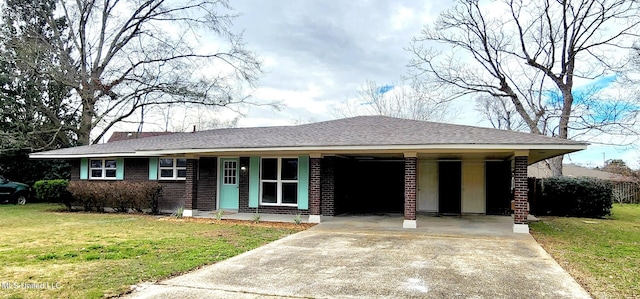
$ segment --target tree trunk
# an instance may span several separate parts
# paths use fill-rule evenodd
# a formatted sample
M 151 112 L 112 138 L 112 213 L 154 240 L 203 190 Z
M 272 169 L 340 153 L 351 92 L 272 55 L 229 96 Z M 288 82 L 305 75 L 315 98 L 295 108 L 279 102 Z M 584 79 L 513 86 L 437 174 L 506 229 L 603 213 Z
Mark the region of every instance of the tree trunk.
M 77 141 L 79 146 L 84 145 L 89 145 L 91 144 L 90 140 L 90 136 L 92 128 L 93 117 L 94 113 L 94 106 L 93 99 L 83 99 L 83 105 L 81 119 L 80 124 L 76 133 L 77 133 L 78 140 Z
M 562 168 L 564 155 L 561 155 L 550 159 L 548 164 L 553 176 L 555 177 L 560 176 L 562 176 Z
M 568 126 L 570 119 L 572 104 L 574 99 L 571 90 L 572 89 L 570 83 L 565 86 L 558 86 L 561 90 L 563 98 L 563 102 L 562 113 L 559 121 L 558 136 L 559 138 L 568 139 Z M 562 176 L 563 162 L 564 155 L 559 156 L 551 159 L 549 165 L 551 169 L 553 176 Z
M 573 101 L 573 96 L 571 92 L 571 87 L 567 86 L 568 87 L 561 88 L 563 97 L 563 104 L 562 113 L 559 120 L 558 137 L 565 139 L 568 139 L 568 126 L 570 118 L 572 105 Z

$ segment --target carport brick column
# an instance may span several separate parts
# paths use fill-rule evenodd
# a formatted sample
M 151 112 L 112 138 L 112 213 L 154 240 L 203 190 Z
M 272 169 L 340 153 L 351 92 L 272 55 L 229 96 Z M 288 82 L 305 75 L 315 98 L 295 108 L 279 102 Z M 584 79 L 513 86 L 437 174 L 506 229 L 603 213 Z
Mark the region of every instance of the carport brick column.
M 184 198 L 185 206 L 183 212 L 183 217 L 192 217 L 194 213 L 193 212 L 195 207 L 197 207 L 197 183 L 196 179 L 197 169 L 197 159 L 187 159 L 186 172 L 186 177 L 184 187 Z
M 321 170 L 321 215 L 326 216 L 335 216 L 335 202 L 334 204 L 335 190 L 334 157 L 325 157 L 322 159 Z
M 309 222 L 316 223 L 320 223 L 321 201 L 321 158 L 310 158 L 309 189 Z
M 513 158 L 515 159 L 514 177 L 514 232 L 528 233 L 528 212 L 529 207 L 528 202 L 528 183 L 527 176 L 528 156 L 517 156 Z
M 405 157 L 404 192 L 404 218 L 405 220 L 403 226 L 405 228 L 415 228 L 416 224 L 416 175 L 417 157 Z

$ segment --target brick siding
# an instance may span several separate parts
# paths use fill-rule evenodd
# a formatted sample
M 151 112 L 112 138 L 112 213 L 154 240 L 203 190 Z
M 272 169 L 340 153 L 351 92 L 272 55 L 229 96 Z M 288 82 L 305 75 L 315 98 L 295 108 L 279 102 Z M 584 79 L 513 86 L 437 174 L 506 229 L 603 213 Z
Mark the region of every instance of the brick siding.
M 149 180 L 149 158 L 125 158 L 124 161 L 124 179 L 134 181 L 145 181 Z
M 238 179 L 239 197 L 239 212 L 244 213 L 255 213 L 255 208 L 249 208 L 249 185 L 250 161 L 249 157 L 240 157 L 239 162 L 240 167 L 246 167 L 246 171 L 239 171 Z
M 321 158 L 311 158 L 310 161 L 309 187 L 309 213 L 312 215 L 320 215 L 321 209 L 321 188 L 320 184 L 321 168 Z
M 335 184 L 334 167 L 335 157 L 326 157 L 322 159 L 321 172 L 321 215 L 328 216 L 335 216 Z
M 186 172 L 186 176 L 184 188 L 184 195 L 185 209 L 193 209 L 197 207 L 197 178 L 198 160 L 194 159 L 187 159 Z
M 163 187 L 161 196 L 159 200 L 159 210 L 176 210 L 181 207 L 185 207 L 184 195 L 185 193 L 185 181 L 179 180 L 173 181 L 158 181 Z
M 197 183 L 197 209 L 207 211 L 216 210 L 217 175 L 217 158 L 211 157 L 204 157 L 199 159 L 198 168 L 199 173 Z
M 74 160 L 69 160 L 69 164 L 71 165 L 70 178 L 72 181 L 76 180 L 80 180 L 80 172 L 81 160 L 79 159 L 72 159 Z
M 527 224 L 528 208 L 528 182 L 527 175 L 528 157 L 524 156 L 517 156 L 513 159 L 515 160 L 514 179 L 515 184 L 514 197 L 515 210 L 514 211 L 514 224 Z
M 404 192 L 404 220 L 416 220 L 416 171 L 417 157 L 405 157 Z

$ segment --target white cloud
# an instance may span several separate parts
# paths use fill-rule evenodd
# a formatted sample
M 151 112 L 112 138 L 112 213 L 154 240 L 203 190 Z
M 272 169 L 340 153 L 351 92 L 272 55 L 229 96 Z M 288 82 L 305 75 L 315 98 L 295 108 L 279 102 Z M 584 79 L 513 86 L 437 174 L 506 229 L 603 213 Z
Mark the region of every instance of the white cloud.
M 391 17 L 391 22 L 393 30 L 400 30 L 405 28 L 410 25 L 414 17 L 414 10 L 403 5 L 399 5 L 399 6 L 395 8 L 393 13 Z
M 255 91 L 254 96 L 261 99 L 276 101 L 281 101 L 288 108 L 300 108 L 317 113 L 323 113 L 327 112 L 327 103 L 319 100 L 319 98 L 323 93 L 319 86 L 312 83 L 304 90 L 288 90 L 266 87 L 259 88 Z

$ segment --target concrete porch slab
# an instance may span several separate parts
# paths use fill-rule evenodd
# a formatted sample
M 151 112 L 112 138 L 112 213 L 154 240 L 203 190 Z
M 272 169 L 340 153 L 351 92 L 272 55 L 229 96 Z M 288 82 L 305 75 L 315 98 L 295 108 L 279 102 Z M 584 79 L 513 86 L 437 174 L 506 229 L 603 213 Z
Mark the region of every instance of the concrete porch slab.
M 454 236 L 463 237 L 467 236 L 482 237 L 515 237 L 512 230 L 513 222 L 513 218 L 508 216 L 467 215 L 459 216 L 447 216 L 417 215 L 416 228 L 408 229 L 403 228 L 404 217 L 400 214 L 388 214 L 384 215 L 369 215 L 339 216 L 323 218 L 323 225 L 318 228 L 343 232 L 354 232 L 375 230 L 381 231 L 436 235 L 441 236 Z
M 259 213 L 260 217 L 260 221 L 269 222 L 294 222 L 295 215 L 269 214 Z M 240 213 L 226 210 L 221 219 L 254 221 L 255 213 Z M 197 211 L 197 213 L 194 213 L 193 217 L 198 218 L 216 218 L 215 211 Z M 308 215 L 301 215 L 300 217 L 302 223 L 308 223 L 309 217 Z M 324 216 L 322 220 L 326 219 Z

